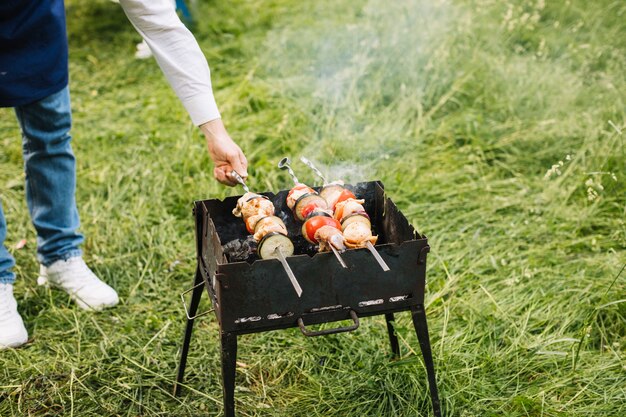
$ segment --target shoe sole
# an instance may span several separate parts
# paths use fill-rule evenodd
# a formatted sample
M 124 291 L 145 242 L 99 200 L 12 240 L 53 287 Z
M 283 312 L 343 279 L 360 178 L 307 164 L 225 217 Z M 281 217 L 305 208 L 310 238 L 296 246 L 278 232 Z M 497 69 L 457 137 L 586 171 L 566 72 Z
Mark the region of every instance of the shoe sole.
M 24 345 L 28 342 L 28 334 L 25 332 L 22 339 L 16 340 L 11 342 L 7 344 L 4 344 L 0 343 L 0 350 L 12 349 L 20 347 Z

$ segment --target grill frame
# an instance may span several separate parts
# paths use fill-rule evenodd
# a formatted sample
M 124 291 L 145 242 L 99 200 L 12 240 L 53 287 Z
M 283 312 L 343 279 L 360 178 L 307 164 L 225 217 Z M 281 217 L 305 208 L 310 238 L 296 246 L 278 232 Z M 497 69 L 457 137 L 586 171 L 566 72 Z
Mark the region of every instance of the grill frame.
M 357 318 L 355 326 L 322 332 L 327 334 L 353 330 L 358 326 L 358 318 L 385 314 L 393 353 L 399 356 L 399 345 L 392 326 L 394 312 L 411 311 L 427 369 L 434 414 L 440 416 L 440 409 L 424 308 L 424 298 L 426 278 L 426 260 L 429 249 L 427 238 L 416 231 L 384 191 L 384 186 L 379 180 L 346 186 L 366 201 L 365 208 L 372 221 L 372 227 L 380 242 L 376 248 L 390 268 L 389 272 L 383 272 L 367 249 L 348 250 L 342 256 L 349 268 L 342 268 L 332 253 L 300 254 L 288 257 L 288 262 L 303 289 L 302 297 L 298 298 L 279 261 L 275 259 L 231 262 L 222 251 L 222 245 L 232 239 L 245 238 L 248 234 L 242 221 L 231 214 L 239 196 L 197 201 L 193 205 L 196 224 L 197 267 L 192 298 L 190 305 L 191 316 L 196 313 L 203 287 L 211 299 L 220 328 L 222 347 L 222 366 L 225 412 L 228 417 L 234 416 L 234 374 L 238 335 L 295 327 L 299 327 L 306 336 L 304 326 Z M 300 233 L 300 224 L 296 222 L 284 202 L 288 189 L 277 193 L 261 193 L 274 202 L 277 215 L 283 218 L 296 248 L 304 251 L 307 245 Z M 187 357 L 194 318 L 190 317 L 187 322 L 175 393 L 179 395 Z

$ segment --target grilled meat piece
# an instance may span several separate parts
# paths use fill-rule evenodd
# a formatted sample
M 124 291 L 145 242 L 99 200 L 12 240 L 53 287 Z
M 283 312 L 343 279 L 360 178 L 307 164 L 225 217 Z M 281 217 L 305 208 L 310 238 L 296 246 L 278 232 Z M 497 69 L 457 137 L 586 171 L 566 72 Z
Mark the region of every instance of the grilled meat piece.
M 283 221 L 279 217 L 273 216 L 265 217 L 259 219 L 254 230 L 254 240 L 260 241 L 263 237 L 272 232 L 277 232 L 286 235 L 288 234 L 287 229 Z
M 242 210 L 249 200 L 259 197 L 263 197 L 260 195 L 255 193 L 249 192 L 247 192 L 238 199 L 237 202 L 236 206 L 233 210 L 232 213 L 237 217 L 242 217 Z
M 341 231 L 334 227 L 326 225 L 319 228 L 315 233 L 314 238 L 319 242 L 320 252 L 327 251 L 331 251 L 330 245 L 331 245 L 341 252 L 346 250 L 345 240 L 343 236 Z
M 378 237 L 372 235 L 371 228 L 369 221 L 367 218 L 360 216 L 353 216 L 356 218 L 343 229 L 343 234 L 346 246 L 350 248 L 365 248 L 368 241 L 373 245 L 376 243 Z M 361 217 L 365 221 L 357 221 L 358 217 Z
M 233 214 L 238 217 L 242 217 L 245 219 L 254 215 L 263 214 L 266 216 L 270 216 L 274 214 L 274 206 L 270 200 L 266 197 L 255 193 L 247 193 L 238 199 L 236 207 L 233 210 Z
M 334 215 L 335 219 L 340 221 L 350 215 L 354 213 L 361 213 L 365 212 L 363 205 L 366 200 L 360 199 L 349 198 L 349 199 L 337 203 L 335 207 L 335 211 Z
M 290 190 L 286 199 L 287 205 L 292 211 L 294 207 L 297 200 L 301 197 L 306 194 L 313 194 L 317 193 L 311 188 L 304 184 L 301 183 L 296 185 Z
M 349 199 L 356 199 L 354 193 L 347 188 L 343 186 L 341 180 L 336 182 L 332 183 L 325 186 L 320 190 L 320 195 L 324 197 L 327 202 L 329 208 L 335 210 L 337 204 L 341 202 L 345 201 Z
M 275 210 L 272 202 L 264 197 L 258 197 L 251 200 L 244 204 L 241 211 L 244 218 L 246 218 L 257 215 L 262 214 L 266 216 L 272 216 Z

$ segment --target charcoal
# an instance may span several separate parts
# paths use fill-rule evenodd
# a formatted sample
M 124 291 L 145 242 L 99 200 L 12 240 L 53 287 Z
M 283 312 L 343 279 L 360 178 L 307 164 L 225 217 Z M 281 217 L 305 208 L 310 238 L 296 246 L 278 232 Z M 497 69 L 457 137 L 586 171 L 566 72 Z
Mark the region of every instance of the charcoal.
M 256 257 L 257 242 L 254 239 L 252 235 L 246 237 L 241 239 L 235 239 L 228 242 L 222 246 L 223 253 L 227 256 L 230 262 L 249 261 Z

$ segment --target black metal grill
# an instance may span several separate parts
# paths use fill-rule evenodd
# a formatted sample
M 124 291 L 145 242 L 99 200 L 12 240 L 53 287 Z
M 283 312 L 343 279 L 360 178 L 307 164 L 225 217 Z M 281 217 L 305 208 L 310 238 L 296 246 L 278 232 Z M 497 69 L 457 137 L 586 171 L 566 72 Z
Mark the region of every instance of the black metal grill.
M 379 182 L 367 182 L 347 187 L 366 201 L 365 208 L 372 222 L 373 233 L 379 236 L 376 248 L 391 269 L 385 273 L 366 249 L 349 250 L 341 255 L 349 268 L 342 268 L 332 253 L 315 253 L 300 233 L 300 224 L 295 221 L 285 202 L 287 191 L 276 193 L 264 193 L 275 205 L 276 215 L 283 218 L 296 248 L 294 255 L 286 259 L 304 291 L 299 299 L 279 261 L 275 259 L 231 262 L 223 252 L 222 245 L 235 239 L 245 239 L 248 234 L 242 221 L 231 214 L 238 197 L 230 197 L 222 201 L 213 199 L 195 202 L 194 209 L 196 221 L 197 267 L 179 367 L 175 394 L 179 394 L 186 364 L 193 323 L 204 287 L 209 295 L 220 327 L 222 350 L 222 370 L 225 413 L 227 417 L 234 416 L 234 379 L 238 335 L 299 326 L 305 336 L 315 336 L 355 330 L 359 323 L 359 318 L 384 314 L 387 322 L 389 337 L 393 354 L 399 355 L 399 345 L 392 326 L 394 312 L 411 311 L 413 320 L 427 371 L 434 415 L 441 416 L 424 306 L 426 260 L 429 249 L 426 237 L 419 235 L 391 200 L 385 196 L 383 185 Z M 353 325 L 315 332 L 308 330 L 305 326 L 352 319 Z

